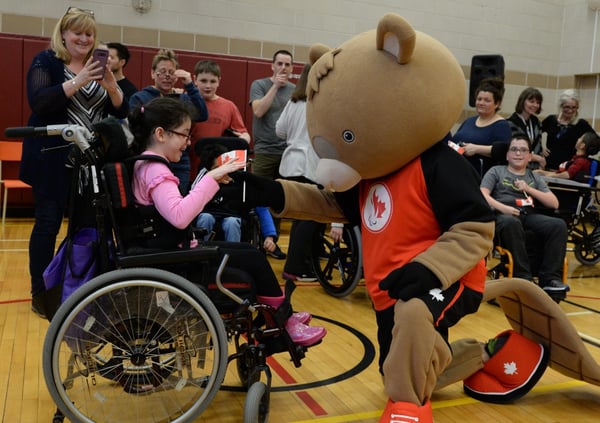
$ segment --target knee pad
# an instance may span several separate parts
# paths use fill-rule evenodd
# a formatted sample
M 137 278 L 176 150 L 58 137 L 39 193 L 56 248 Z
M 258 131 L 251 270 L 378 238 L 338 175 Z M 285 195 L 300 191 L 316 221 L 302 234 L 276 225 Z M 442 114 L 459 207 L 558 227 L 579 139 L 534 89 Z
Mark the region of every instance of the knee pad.
M 466 394 L 481 401 L 502 404 L 514 401 L 529 392 L 542 376 L 549 362 L 549 350 L 542 345 L 532 341 L 512 330 L 508 330 L 500 334 L 490 342 L 503 345 L 497 346 L 490 359 L 485 363 L 483 368 L 464 380 L 463 387 Z

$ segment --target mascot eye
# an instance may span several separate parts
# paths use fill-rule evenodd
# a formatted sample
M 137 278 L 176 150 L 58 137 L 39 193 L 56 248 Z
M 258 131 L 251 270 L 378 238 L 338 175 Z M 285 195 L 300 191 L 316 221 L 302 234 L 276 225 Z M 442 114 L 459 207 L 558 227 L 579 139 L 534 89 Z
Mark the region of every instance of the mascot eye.
M 350 130 L 346 130 L 342 132 L 342 137 L 345 143 L 351 143 L 355 141 L 355 137 L 354 133 Z

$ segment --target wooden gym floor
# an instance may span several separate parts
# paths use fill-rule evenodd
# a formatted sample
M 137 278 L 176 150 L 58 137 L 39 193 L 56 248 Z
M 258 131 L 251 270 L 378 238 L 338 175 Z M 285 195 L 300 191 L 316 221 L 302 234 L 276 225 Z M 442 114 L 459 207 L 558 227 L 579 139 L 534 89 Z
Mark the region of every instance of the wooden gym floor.
M 271 396 L 270 423 L 298 423 L 377 422 L 386 401 L 377 367 L 377 353 L 375 320 L 365 288 L 362 284 L 348 297 L 340 299 L 327 295 L 318 283 L 299 283 L 293 297 L 294 309 L 310 311 L 314 316 L 314 324 L 324 325 L 329 332 L 321 344 L 309 350 L 300 368 L 295 368 L 284 353 L 271 357 L 269 362 L 273 375 L 273 390 Z M 0 416 L 3 423 L 51 423 L 55 407 L 47 391 L 41 368 L 41 351 L 48 323 L 31 312 L 27 248 L 32 219 L 9 219 L 4 232 L 0 234 Z M 436 423 L 481 422 L 577 423 L 600 421 L 600 387 L 573 380 L 549 368 L 541 380 L 528 395 L 511 405 L 495 405 L 478 402 L 463 394 L 461 383 L 435 393 L 432 401 Z M 569 252 L 569 281 L 571 289 L 568 299 L 560 304 L 585 341 L 592 355 L 600 362 L 600 266 L 580 266 Z M 197 422 L 242 422 L 245 393 L 238 390 L 239 384 L 235 365 L 229 367 L 223 388 Z M 473 337 L 483 341 L 508 328 L 508 324 L 498 308 L 488 304 L 482 304 L 479 313 L 464 319 L 450 332 L 451 340 L 463 337 Z M 281 274 L 284 261 L 269 259 L 277 275 Z M 288 225 L 284 224 L 280 245 L 286 252 Z

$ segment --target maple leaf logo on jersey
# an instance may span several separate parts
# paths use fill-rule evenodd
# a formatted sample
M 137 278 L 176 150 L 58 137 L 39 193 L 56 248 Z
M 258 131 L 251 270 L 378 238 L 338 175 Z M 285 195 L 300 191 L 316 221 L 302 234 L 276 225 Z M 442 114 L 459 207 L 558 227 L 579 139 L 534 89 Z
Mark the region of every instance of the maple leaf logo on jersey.
M 378 199 L 377 193 L 374 193 L 371 202 L 372 200 L 373 211 L 377 219 L 381 218 L 386 209 L 385 204 Z
M 514 361 L 509 363 L 504 363 L 504 373 L 508 375 L 514 375 L 518 373 L 517 370 L 517 365 Z
M 363 221 L 368 229 L 374 232 L 380 232 L 387 224 L 391 216 L 392 205 L 390 192 L 388 188 L 385 184 L 377 183 L 370 187 L 363 210 Z
M 436 288 L 429 290 L 429 293 L 431 296 L 433 300 L 438 300 L 436 301 L 442 302 L 446 299 L 445 298 L 443 294 L 441 289 L 437 288 Z

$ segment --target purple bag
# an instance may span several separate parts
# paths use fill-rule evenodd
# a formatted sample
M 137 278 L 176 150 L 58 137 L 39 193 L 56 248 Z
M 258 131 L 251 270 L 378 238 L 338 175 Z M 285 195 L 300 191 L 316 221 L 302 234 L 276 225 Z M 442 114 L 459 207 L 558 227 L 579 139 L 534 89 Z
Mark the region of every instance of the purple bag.
M 96 258 L 98 242 L 98 235 L 95 228 L 82 228 L 73 235 L 72 240 L 65 239 L 62 243 L 53 259 L 43 273 L 44 282 L 47 290 L 59 285 L 62 280 L 62 291 L 61 302 L 63 302 L 79 287 L 91 279 L 96 275 Z

